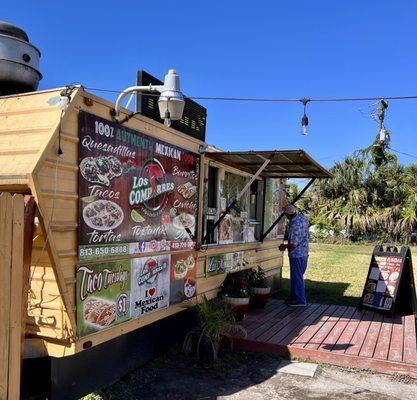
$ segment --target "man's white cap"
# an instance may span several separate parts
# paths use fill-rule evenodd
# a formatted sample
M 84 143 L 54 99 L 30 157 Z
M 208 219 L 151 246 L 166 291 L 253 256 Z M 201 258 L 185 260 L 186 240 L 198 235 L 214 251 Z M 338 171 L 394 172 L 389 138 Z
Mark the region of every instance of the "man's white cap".
M 295 206 L 291 204 L 287 204 L 284 208 L 283 210 L 284 214 L 289 215 L 295 215 L 297 212 L 297 210 Z

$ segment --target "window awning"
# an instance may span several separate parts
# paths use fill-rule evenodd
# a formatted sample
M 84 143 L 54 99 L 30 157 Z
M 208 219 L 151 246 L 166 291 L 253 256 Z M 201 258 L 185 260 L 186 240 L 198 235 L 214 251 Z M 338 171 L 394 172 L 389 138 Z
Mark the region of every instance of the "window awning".
M 330 178 L 332 175 L 323 167 L 312 158 L 304 150 L 282 150 L 266 151 L 223 152 L 206 152 L 205 156 L 209 159 L 231 166 L 254 175 L 262 166 L 266 160 L 271 160 L 262 171 L 260 176 L 266 178 Z

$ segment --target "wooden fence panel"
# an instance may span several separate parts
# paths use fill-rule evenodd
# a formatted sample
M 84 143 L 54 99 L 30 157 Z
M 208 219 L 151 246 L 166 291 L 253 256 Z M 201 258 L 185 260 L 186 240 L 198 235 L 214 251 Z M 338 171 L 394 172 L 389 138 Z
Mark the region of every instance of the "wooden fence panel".
M 26 197 L 26 210 L 24 198 L 21 194 L 0 193 L 0 400 L 20 399 L 20 382 L 22 353 L 25 328 L 25 322 L 27 311 L 27 271 L 29 267 L 28 250 L 31 246 L 33 231 L 33 220 L 34 204 L 33 199 Z
M 8 193 L 1 193 L 0 196 L 0 287 L 0 375 L 0 400 L 8 398 L 9 347 L 10 331 L 9 333 L 10 321 L 10 299 L 11 267 L 12 223 L 12 216 L 10 212 L 12 208 L 12 196 Z
M 20 382 L 22 338 L 22 321 L 21 316 L 22 304 L 24 300 L 22 296 L 23 278 L 24 233 L 24 205 L 23 196 L 19 195 L 14 195 L 12 199 L 12 216 L 13 220 L 12 239 L 12 246 L 10 304 L 10 320 L 9 361 L 8 399 L 19 399 L 20 395 Z

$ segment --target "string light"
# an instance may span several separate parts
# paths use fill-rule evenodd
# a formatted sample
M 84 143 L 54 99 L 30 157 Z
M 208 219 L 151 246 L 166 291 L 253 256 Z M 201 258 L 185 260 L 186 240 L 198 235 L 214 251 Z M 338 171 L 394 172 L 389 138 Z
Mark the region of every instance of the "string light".
M 302 135 L 306 136 L 308 133 L 308 128 L 309 120 L 306 114 L 306 107 L 308 103 L 309 101 L 310 103 L 310 99 L 306 98 L 300 99 L 300 101 L 301 103 L 302 101 L 304 112 L 301 120 L 302 130 Z
M 309 131 L 309 119 L 306 113 L 306 107 L 308 103 L 313 102 L 361 102 L 378 100 L 384 112 L 388 105 L 387 100 L 417 100 L 417 95 L 412 95 L 410 96 L 395 96 L 373 97 L 340 98 L 303 98 L 299 99 L 295 98 L 254 98 L 248 97 L 244 98 L 232 97 L 219 97 L 197 96 L 185 96 L 185 98 L 196 100 L 203 100 L 235 102 L 299 102 L 303 103 L 303 115 L 301 119 L 301 134 L 304 136 L 308 135 Z M 385 129 L 381 123 L 378 134 L 379 143 L 385 146 L 388 146 L 390 139 L 390 132 Z M 120 93 L 122 92 L 119 90 L 88 87 L 83 87 L 88 90 L 115 93 Z M 153 97 L 159 96 L 160 94 L 146 93 L 146 96 Z M 165 118 L 165 123 L 167 127 L 169 119 Z M 134 112 L 130 117 L 136 114 Z
M 303 100 L 298 98 L 246 98 L 224 97 L 191 96 L 184 96 L 187 98 L 195 100 L 229 101 L 250 102 L 299 102 Z M 380 101 L 382 98 L 386 100 L 417 100 L 417 94 L 412 96 L 390 96 L 370 97 L 348 98 L 310 98 L 308 102 L 353 102 L 376 101 Z M 113 93 L 121 93 L 122 90 L 98 88 L 84 86 L 84 89 L 94 91 Z M 160 94 L 145 93 L 146 96 L 154 97 L 158 97 Z

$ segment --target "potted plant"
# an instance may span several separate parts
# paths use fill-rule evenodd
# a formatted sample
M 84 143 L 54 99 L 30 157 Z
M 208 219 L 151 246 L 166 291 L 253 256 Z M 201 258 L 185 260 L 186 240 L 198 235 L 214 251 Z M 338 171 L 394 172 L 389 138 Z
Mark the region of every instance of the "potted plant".
M 248 276 L 249 290 L 251 297 L 251 305 L 255 308 L 264 308 L 270 296 L 271 288 L 267 281 L 264 270 L 259 266 L 257 270 L 253 269 L 248 271 Z
M 203 297 L 203 301 L 197 305 L 196 309 L 199 321 L 199 328 L 188 333 L 184 341 L 184 353 L 195 356 L 202 362 L 212 362 L 217 359 L 221 340 L 225 334 L 240 331 L 246 335 L 244 328 L 237 324 L 230 307 L 220 299 L 216 298 L 210 301 Z
M 228 274 L 222 286 L 222 292 L 225 303 L 230 305 L 231 309 L 234 314 L 237 321 L 241 321 L 246 315 L 248 311 L 250 296 L 248 289 L 248 283 L 246 275 L 244 271 L 239 271 L 239 272 Z

